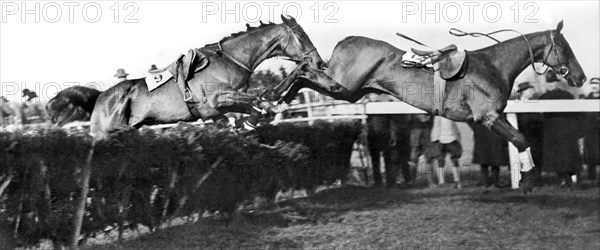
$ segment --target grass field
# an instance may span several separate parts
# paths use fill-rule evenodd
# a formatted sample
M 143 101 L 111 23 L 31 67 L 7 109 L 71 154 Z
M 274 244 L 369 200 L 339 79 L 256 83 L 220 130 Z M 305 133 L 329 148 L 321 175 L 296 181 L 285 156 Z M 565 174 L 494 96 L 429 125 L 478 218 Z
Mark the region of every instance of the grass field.
M 237 216 L 231 223 L 211 218 L 202 219 L 195 223 L 177 226 L 119 243 L 113 243 L 91 247 L 93 249 L 302 249 L 310 248 L 341 249 L 542 249 L 600 249 L 600 195 L 598 186 L 568 190 L 547 186 L 536 190 L 533 194 L 526 196 L 517 190 L 475 187 L 473 183 L 467 183 L 464 189 L 455 189 L 451 186 L 432 188 L 417 187 L 408 189 L 400 189 L 345 187 L 326 190 L 308 198 L 290 200 L 280 203 L 278 207 L 243 213 Z

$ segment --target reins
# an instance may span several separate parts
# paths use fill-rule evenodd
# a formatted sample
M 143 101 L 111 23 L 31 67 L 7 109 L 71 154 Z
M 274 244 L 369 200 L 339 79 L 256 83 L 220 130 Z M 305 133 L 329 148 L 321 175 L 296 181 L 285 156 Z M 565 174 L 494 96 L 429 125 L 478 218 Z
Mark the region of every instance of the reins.
M 449 31 L 451 35 L 459 37 L 469 36 L 476 37 L 485 37 L 491 39 L 497 43 L 501 43 L 501 41 L 493 37 L 492 35 L 504 32 L 514 32 L 520 35 L 524 39 L 527 44 L 529 54 L 530 58 L 530 63 L 532 68 L 536 74 L 541 75 L 545 74 L 551 67 L 554 72 L 554 66 L 547 64 L 547 60 L 550 54 L 553 50 L 560 64 L 560 68 L 558 73 L 562 75 L 563 77 L 567 75 L 569 71 L 568 68 L 564 67 L 556 51 L 554 37 L 550 31 L 550 39 L 552 43 L 550 50 L 544 57 L 543 64 L 549 66 L 542 72 L 537 71 L 534 64 L 535 62 L 533 50 L 531 44 L 525 35 L 518 31 L 511 29 L 503 29 L 495 31 L 489 33 L 473 32 L 466 32 L 452 27 Z M 423 46 L 437 50 L 437 49 L 431 47 L 414 39 L 399 33 L 395 33 L 399 36 L 403 38 L 416 43 Z
M 530 57 L 530 61 L 532 68 L 536 74 L 541 75 L 545 74 L 551 67 L 553 71 L 557 71 L 554 69 L 555 65 L 550 65 L 546 62 L 550 54 L 550 53 L 554 52 L 556 57 L 559 62 L 560 66 L 558 73 L 565 77 L 569 72 L 568 68 L 563 66 L 557 51 L 555 43 L 554 38 L 551 31 L 547 31 L 550 33 L 551 46 L 549 51 L 544 57 L 542 64 L 549 66 L 542 72 L 538 72 L 534 65 L 535 62 L 534 57 L 533 49 L 527 37 L 520 32 L 512 29 L 503 29 L 488 33 L 472 32 L 465 32 L 461 30 L 452 27 L 449 31 L 450 34 L 459 37 L 467 36 L 478 37 L 486 37 L 493 40 L 498 43 L 502 42 L 491 36 L 498 33 L 507 32 L 514 32 L 520 35 L 524 39 L 527 44 Z M 563 69 L 565 69 L 564 74 Z
M 451 35 L 459 37 L 467 36 L 478 37 L 486 37 L 493 40 L 497 43 L 502 43 L 497 39 L 491 36 L 492 35 L 505 32 L 514 32 L 520 35 L 524 39 L 527 44 L 530 57 L 530 61 L 532 68 L 536 74 L 541 75 L 547 72 L 548 69 L 541 73 L 537 71 L 534 65 L 535 61 L 534 60 L 534 56 L 533 49 L 529 41 L 521 32 L 511 29 L 503 29 L 495 31 L 489 33 L 471 32 L 465 32 L 456 28 L 452 28 L 448 31 Z

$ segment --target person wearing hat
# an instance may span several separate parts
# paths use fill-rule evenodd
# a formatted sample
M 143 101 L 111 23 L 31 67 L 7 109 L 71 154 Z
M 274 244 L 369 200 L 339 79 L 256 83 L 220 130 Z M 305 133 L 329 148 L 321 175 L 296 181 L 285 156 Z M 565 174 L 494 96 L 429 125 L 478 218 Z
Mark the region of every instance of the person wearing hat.
M 129 74 L 125 72 L 126 71 L 122 68 L 119 68 L 114 76 L 116 78 L 117 82 L 118 83 L 127 80 L 127 77 Z
M 590 181 L 600 181 L 597 174 L 600 174 L 600 114 L 596 112 L 586 114 L 587 131 L 584 138 L 584 164 L 582 173 L 586 175 L 586 179 Z M 590 80 L 590 83 L 592 91 L 584 99 L 600 99 L 600 78 L 596 77 Z
M 27 88 L 22 91 L 23 95 L 22 97 L 27 97 L 26 102 L 30 102 L 33 99 L 38 97 L 38 96 L 35 91 L 31 91 Z
M 156 70 L 158 70 L 157 66 L 154 64 L 153 63 L 148 71 L 148 73 L 155 73 Z
M 600 79 L 599 77 L 595 77 L 590 80 L 591 92 L 584 98 L 586 99 L 600 99 Z
M 30 90 L 26 88 L 22 91 L 23 95 L 22 97 L 26 98 L 23 104 L 24 112 L 26 118 L 35 120 L 41 122 L 48 120 L 48 115 L 46 110 L 43 104 L 39 101 L 38 96 L 35 92 Z
M 527 141 L 531 146 L 531 152 L 534 163 L 536 167 L 534 169 L 534 175 L 536 178 L 536 186 L 542 186 L 541 177 L 543 166 L 543 115 L 540 113 L 517 113 L 518 127 L 520 132 L 523 134 Z M 539 92 L 537 91 L 539 88 L 537 83 L 523 82 L 518 84 L 517 93 L 520 101 L 525 103 L 530 102 L 539 98 Z

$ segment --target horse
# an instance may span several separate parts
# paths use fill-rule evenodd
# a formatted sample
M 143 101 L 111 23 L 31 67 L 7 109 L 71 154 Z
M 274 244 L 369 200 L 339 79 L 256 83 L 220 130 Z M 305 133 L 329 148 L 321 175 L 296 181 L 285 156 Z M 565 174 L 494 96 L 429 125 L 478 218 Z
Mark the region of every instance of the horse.
M 89 121 L 96 101 L 101 92 L 97 89 L 81 86 L 73 86 L 56 93 L 58 94 L 47 102 L 46 106 L 46 110 L 50 118 L 50 121 L 56 126 L 61 127 L 66 124 L 75 121 Z
M 541 62 L 548 68 L 556 72 L 568 81 L 569 85 L 580 87 L 586 81 L 586 77 L 566 39 L 561 32 L 564 24 L 561 20 L 556 29 L 527 34 L 516 37 L 479 50 L 463 52 L 463 64 L 452 67 L 440 67 L 438 72 L 426 67 L 404 67 L 402 57 L 406 52 L 382 41 L 356 36 L 348 37 L 338 43 L 334 49 L 327 69 L 320 70 L 301 64 L 271 92 L 271 98 L 280 97 L 280 103 L 289 103 L 301 88 L 307 87 L 337 99 L 355 102 L 367 93 L 372 92 L 390 94 L 411 105 L 432 114 L 442 116 L 455 121 L 480 123 L 502 138 L 511 142 L 518 149 L 521 162 L 521 187 L 525 193 L 533 191 L 533 177 L 529 171 L 534 167 L 529 146 L 524 136 L 500 115 L 505 108 L 516 77 L 530 65 L 537 71 L 533 62 Z M 442 86 L 438 80 L 434 81 L 434 74 L 440 74 L 447 82 Z M 446 49 L 436 51 L 443 57 Z
M 269 23 L 254 27 L 247 26 L 247 31 L 236 33 L 217 42 L 195 50 L 206 57 L 202 62 L 205 67 L 199 71 L 192 67 L 177 67 L 178 74 L 154 90 L 149 90 L 144 78 L 123 81 L 101 93 L 95 102 L 90 125 L 91 134 L 100 139 L 106 136 L 109 130 L 125 126 L 140 127 L 144 125 L 213 118 L 218 119 L 228 112 L 259 114 L 270 107 L 269 101 L 260 99 L 260 93 L 247 93 L 249 78 L 257 66 L 266 59 L 278 56 L 297 62 L 305 62 L 312 67 L 319 69 L 324 66 L 324 62 L 309 38 L 300 25 L 291 17 L 287 18 L 282 15 L 282 24 Z M 258 118 L 251 122 L 246 124 L 254 127 Z M 189 75 L 180 74 L 187 71 Z
M 8 101 L 4 96 L 0 96 L 0 125 L 4 127 L 5 118 L 13 115 L 13 122 L 16 126 L 27 124 L 26 116 L 24 111 L 24 107 L 21 103 L 13 102 Z

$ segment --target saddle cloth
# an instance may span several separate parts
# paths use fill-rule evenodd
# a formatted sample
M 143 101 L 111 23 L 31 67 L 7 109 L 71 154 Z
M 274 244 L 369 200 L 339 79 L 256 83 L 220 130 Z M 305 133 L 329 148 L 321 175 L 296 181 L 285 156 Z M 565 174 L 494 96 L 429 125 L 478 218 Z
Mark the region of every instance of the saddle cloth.
M 165 70 L 161 72 L 150 72 L 150 75 L 146 76 L 145 81 L 149 91 L 152 91 L 168 81 L 173 78 L 173 72 L 172 74 L 170 70 Z
M 176 61 L 163 68 L 149 71 L 150 74 L 144 79 L 150 92 L 177 76 L 175 80 L 181 87 L 182 91 L 185 90 L 185 86 L 181 86 L 181 85 L 180 79 L 185 82 L 189 81 L 193 76 L 196 73 L 207 67 L 209 63 L 208 57 L 200 51 L 196 49 L 191 49 L 184 55 L 180 55 Z

